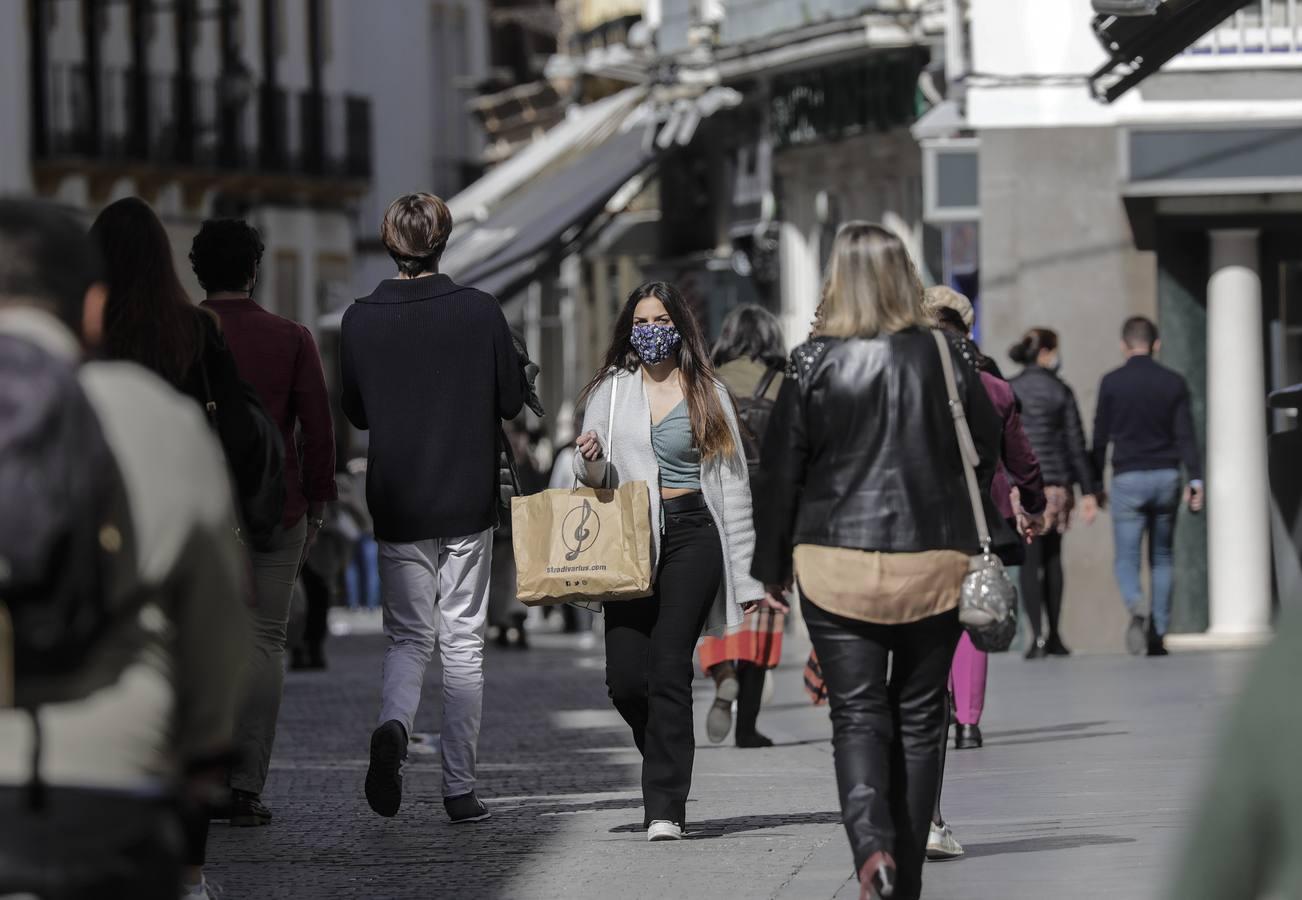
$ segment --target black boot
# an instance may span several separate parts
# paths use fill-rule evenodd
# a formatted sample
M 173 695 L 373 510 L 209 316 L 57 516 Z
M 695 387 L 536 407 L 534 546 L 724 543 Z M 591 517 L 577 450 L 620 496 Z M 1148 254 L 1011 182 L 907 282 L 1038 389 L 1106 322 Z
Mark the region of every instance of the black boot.
M 743 663 L 738 665 L 737 670 L 739 689 L 737 704 L 736 733 L 736 745 L 740 748 L 759 748 L 770 747 L 774 744 L 770 739 L 757 731 L 756 724 L 761 704 L 766 670 L 756 665 Z

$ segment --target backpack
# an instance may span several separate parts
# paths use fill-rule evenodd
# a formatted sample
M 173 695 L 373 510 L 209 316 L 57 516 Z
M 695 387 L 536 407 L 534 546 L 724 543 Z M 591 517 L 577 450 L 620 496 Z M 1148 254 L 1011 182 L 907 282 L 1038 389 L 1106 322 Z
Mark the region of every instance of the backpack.
M 125 485 L 95 413 L 78 380 L 75 364 L 59 359 L 28 341 L 0 334 L 0 494 L 6 510 L 0 517 L 0 603 L 10 620 L 16 705 L 33 706 L 34 690 L 43 701 L 51 698 L 48 680 L 76 672 L 113 624 L 139 612 L 140 592 L 135 589 L 133 537 Z
M 265 409 L 253 388 L 240 379 L 232 388 L 240 393 L 232 401 L 245 407 L 248 419 L 257 433 L 255 454 L 242 460 L 230 459 L 235 476 L 237 507 L 240 524 L 237 534 L 241 542 L 260 552 L 272 551 L 283 530 L 283 517 L 287 494 L 284 444 L 278 428 Z M 205 412 L 216 436 L 220 442 L 223 434 L 220 424 L 224 415 L 229 415 L 228 404 L 219 402 L 210 382 L 206 363 L 201 356 L 198 363 L 204 396 Z
M 780 367 L 769 366 L 749 398 L 736 398 L 735 404 L 739 421 L 741 425 L 742 440 L 749 473 L 753 479 L 759 468 L 762 443 L 775 403 L 766 396 L 775 378 L 779 373 Z

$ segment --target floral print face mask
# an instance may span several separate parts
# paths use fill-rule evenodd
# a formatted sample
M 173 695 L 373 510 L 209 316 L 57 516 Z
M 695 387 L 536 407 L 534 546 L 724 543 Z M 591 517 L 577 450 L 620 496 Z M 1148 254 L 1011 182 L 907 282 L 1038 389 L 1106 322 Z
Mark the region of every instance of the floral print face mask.
M 654 365 L 674 356 L 681 344 L 682 338 L 677 328 L 671 325 L 639 324 L 633 327 L 630 339 L 633 347 L 645 364 Z

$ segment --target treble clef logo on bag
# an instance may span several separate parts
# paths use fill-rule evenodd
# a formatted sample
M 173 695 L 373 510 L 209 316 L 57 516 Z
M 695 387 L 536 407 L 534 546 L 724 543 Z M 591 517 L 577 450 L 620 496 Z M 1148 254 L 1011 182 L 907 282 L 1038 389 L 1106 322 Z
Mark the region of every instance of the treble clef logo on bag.
M 566 560 L 573 562 L 581 554 L 592 547 L 599 534 L 601 525 L 599 516 L 588 500 L 584 500 L 581 507 L 576 507 L 567 514 L 563 523 L 563 540 L 567 549 Z

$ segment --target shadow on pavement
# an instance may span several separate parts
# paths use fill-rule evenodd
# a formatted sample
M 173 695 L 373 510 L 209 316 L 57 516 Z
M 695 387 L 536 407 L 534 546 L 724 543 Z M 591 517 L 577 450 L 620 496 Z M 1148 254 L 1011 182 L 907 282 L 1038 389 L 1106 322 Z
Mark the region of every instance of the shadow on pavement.
M 987 739 L 1062 732 L 1080 731 L 1112 724 L 1108 721 L 1094 721 L 1090 722 L 1070 723 L 1032 728 L 996 731 L 988 731 L 984 734 Z
M 1001 855 L 1073 849 L 1085 847 L 1135 843 L 1136 838 L 1098 834 L 1080 834 L 1030 838 L 980 844 L 965 844 L 965 858 L 969 859 Z
M 1081 740 L 1100 737 L 1129 735 L 1131 732 L 1123 730 L 1119 731 L 1095 732 L 1019 739 L 1013 740 L 986 740 L 986 746 L 995 747 L 1002 747 L 1018 745 L 1028 745 L 1059 742 Z
M 795 826 L 820 825 L 835 825 L 841 822 L 840 811 L 789 813 L 736 817 L 688 823 L 688 839 L 705 839 L 722 837 L 730 834 Z M 610 833 L 631 833 L 645 830 L 640 823 L 622 825 L 610 829 Z

